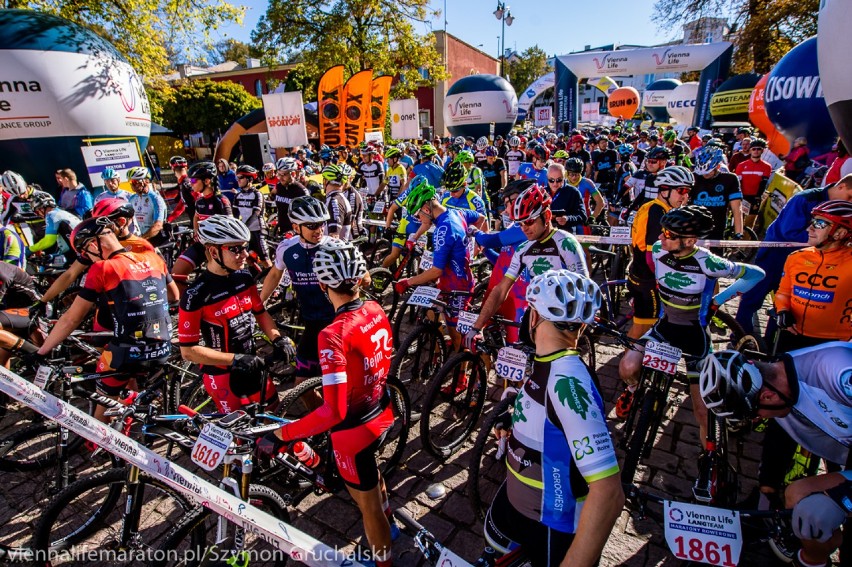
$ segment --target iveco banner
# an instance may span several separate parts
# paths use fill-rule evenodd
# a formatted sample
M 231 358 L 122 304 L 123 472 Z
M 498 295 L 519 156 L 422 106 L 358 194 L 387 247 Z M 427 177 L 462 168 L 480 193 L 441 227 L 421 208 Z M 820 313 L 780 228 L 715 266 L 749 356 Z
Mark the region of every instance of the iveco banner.
M 852 24 L 852 3 L 848 0 L 824 0 L 819 14 L 817 44 L 818 52 L 819 72 L 826 103 L 835 128 L 842 138 L 847 149 L 852 147 L 852 75 L 849 68 L 849 54 L 852 50 L 852 34 L 849 29 Z
M 450 87 L 444 100 L 443 115 L 449 131 L 453 136 L 471 136 L 475 138 L 491 135 L 490 126 L 494 122 L 494 135 L 507 136 L 515 122 L 517 115 L 517 97 L 511 84 L 501 77 L 494 75 L 472 75 L 461 79 Z
M 92 31 L 59 17 L 27 10 L 0 10 L 0 80 L 0 170 L 12 169 L 22 174 L 26 180 L 48 187 L 55 184 L 53 171 L 69 166 L 82 176 L 87 168 L 80 150 L 91 139 L 132 139 L 142 150 L 146 147 L 151 125 L 150 107 L 141 79 L 114 47 Z
M 688 82 L 680 85 L 670 92 L 666 105 L 668 115 L 679 125 L 688 125 L 692 124 L 696 105 L 696 99 L 699 88 L 698 82 Z

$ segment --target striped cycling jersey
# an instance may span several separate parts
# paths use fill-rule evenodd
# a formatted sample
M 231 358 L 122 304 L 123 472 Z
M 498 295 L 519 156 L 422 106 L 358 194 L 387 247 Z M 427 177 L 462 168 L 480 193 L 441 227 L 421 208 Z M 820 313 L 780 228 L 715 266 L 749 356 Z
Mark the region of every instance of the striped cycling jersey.
M 508 471 L 506 487 L 509 501 L 518 512 L 553 529 L 567 533 L 576 532 L 589 483 L 618 474 L 619 469 L 611 436 L 607 428 L 603 401 L 577 351 L 562 350 L 548 356 L 535 356 L 531 375 L 518 394 L 512 417 L 513 427 L 506 458 Z
M 509 266 L 506 271 L 505 276 L 517 281 L 520 277 L 526 284 L 535 276 L 554 269 L 565 269 L 579 274 L 588 275 L 588 269 L 579 243 L 573 235 L 560 229 L 553 229 L 544 239 L 521 243 L 516 249 Z

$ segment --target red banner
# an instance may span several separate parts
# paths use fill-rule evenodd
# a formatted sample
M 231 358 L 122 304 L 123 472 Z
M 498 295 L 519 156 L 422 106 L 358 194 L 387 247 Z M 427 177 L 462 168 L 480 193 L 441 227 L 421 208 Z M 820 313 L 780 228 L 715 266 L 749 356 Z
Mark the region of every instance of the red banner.
M 338 65 L 328 69 L 321 78 L 318 85 L 318 110 L 320 143 L 335 147 L 343 144 L 343 103 L 342 105 L 344 86 L 344 65 Z
M 344 138 L 347 146 L 354 147 L 364 140 L 364 135 L 370 119 L 370 101 L 372 93 L 372 70 L 368 69 L 354 74 L 346 83 L 343 90 L 344 111 L 343 115 L 344 121 Z
M 380 76 L 372 80 L 372 92 L 370 114 L 371 123 L 368 129 L 373 130 L 384 131 L 389 101 L 390 90 L 392 81 L 392 76 Z

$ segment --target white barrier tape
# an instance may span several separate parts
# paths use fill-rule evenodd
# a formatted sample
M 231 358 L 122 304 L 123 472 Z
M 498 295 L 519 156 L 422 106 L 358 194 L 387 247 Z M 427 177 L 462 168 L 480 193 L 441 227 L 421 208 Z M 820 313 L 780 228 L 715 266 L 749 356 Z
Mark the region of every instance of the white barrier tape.
M 713 247 L 736 248 L 800 248 L 808 245 L 805 243 L 759 241 L 730 240 L 699 240 L 697 245 Z M 582 235 L 574 235 L 579 242 L 585 244 L 604 244 L 631 245 L 632 241 L 629 238 L 617 237 Z
M 330 547 L 307 534 L 240 499 L 236 496 L 217 487 L 144 447 L 137 442 L 48 393 L 0 366 L 0 390 L 6 394 L 122 459 L 168 484 L 197 504 L 205 507 L 288 554 L 296 560 L 311 566 L 324 567 L 354 567 L 360 564 L 351 559 L 343 552 Z

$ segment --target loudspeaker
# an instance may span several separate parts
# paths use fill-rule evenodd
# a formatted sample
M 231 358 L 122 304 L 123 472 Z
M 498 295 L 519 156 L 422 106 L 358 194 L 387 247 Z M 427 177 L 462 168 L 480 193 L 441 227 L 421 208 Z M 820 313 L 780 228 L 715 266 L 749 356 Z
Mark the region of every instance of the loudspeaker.
M 240 136 L 240 143 L 242 150 L 243 160 L 244 164 L 251 165 L 260 171 L 264 163 L 273 162 L 272 156 L 270 152 L 268 133 L 262 132 L 253 134 L 245 134 Z

